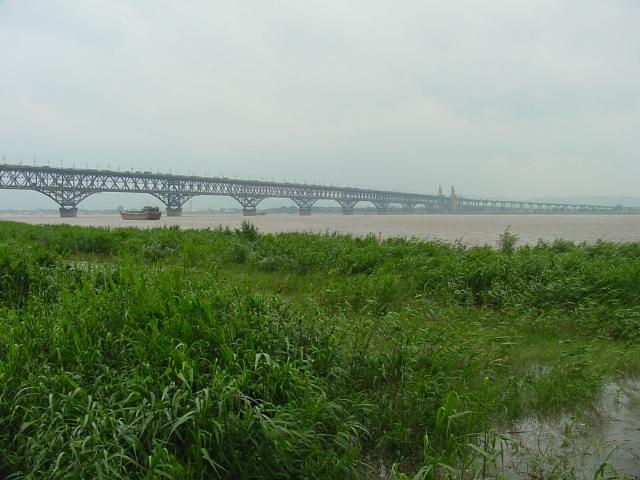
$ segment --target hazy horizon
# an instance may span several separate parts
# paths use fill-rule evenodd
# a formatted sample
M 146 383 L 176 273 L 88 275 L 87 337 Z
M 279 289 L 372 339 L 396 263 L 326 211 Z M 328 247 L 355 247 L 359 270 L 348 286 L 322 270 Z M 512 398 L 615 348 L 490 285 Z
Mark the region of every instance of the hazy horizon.
M 629 0 L 496 0 L 492 2 L 405 1 L 217 2 L 86 1 L 48 2 L 0 0 L 0 154 L 8 162 L 57 166 L 143 170 L 341 185 L 429 193 L 455 185 L 457 193 L 471 197 L 528 199 L 546 197 L 637 197 L 640 174 L 640 42 L 640 2 Z M 36 192 L 0 192 L 1 208 L 56 208 L 52 201 Z M 81 203 L 80 208 L 112 208 L 124 202 L 139 203 L 134 197 L 98 194 Z M 234 199 L 195 198 L 198 208 L 235 206 Z

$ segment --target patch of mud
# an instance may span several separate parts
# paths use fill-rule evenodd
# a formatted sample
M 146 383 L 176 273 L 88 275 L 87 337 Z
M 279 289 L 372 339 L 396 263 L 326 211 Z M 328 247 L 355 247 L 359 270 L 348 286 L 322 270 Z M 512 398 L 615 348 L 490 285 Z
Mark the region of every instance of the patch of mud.
M 640 382 L 636 380 L 608 384 L 605 388 L 601 399 L 593 412 L 577 415 L 564 414 L 558 417 L 543 419 L 531 417 L 519 422 L 507 435 L 509 439 L 503 443 L 504 453 L 496 471 L 498 478 L 514 479 L 529 478 L 562 478 L 593 479 L 599 472 L 606 478 L 614 477 L 640 480 Z

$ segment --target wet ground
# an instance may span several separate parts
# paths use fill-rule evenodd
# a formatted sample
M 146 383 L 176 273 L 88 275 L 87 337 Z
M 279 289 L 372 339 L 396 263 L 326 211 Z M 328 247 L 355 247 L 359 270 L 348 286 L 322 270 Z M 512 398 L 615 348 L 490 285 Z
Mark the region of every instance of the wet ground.
M 558 417 L 544 419 L 528 418 L 514 426 L 513 431 L 506 434 L 511 439 L 504 444 L 505 452 L 503 465 L 499 465 L 498 472 L 508 479 L 535 478 L 562 478 L 593 479 L 599 471 L 607 478 L 617 478 L 640 479 L 640 382 L 636 380 L 608 384 L 605 388 L 601 400 L 594 411 L 587 414 L 564 414 Z
M 565 413 L 552 417 L 541 418 L 533 417 L 526 418 L 514 425 L 510 431 L 499 434 L 497 443 L 489 439 L 491 444 L 484 447 L 488 454 L 487 467 L 483 478 L 500 480 L 541 479 L 572 480 L 611 480 L 615 479 L 640 480 L 640 380 L 624 380 L 606 385 L 599 401 L 592 411 L 584 413 Z M 370 459 L 368 463 L 372 466 L 372 480 L 391 480 L 395 478 L 389 465 L 380 460 Z M 471 470 L 482 476 L 482 457 L 477 455 Z

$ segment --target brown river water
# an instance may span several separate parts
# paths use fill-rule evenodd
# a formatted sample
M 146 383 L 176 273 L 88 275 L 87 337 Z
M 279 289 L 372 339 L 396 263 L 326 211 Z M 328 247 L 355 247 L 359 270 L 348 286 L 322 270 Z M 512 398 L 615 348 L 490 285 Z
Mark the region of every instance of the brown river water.
M 60 218 L 55 215 L 0 215 L 0 220 L 8 220 L 34 224 L 58 224 L 62 223 L 75 225 L 113 227 L 134 226 L 144 228 L 178 225 L 182 228 L 214 228 L 219 226 L 237 228 L 245 218 L 255 224 L 259 231 L 272 233 L 296 231 L 323 233 L 339 232 L 361 236 L 372 234 L 382 237 L 416 237 L 422 239 L 438 239 L 451 242 L 460 241 L 469 245 L 495 245 L 500 235 L 507 227 L 520 238 L 520 243 L 534 244 L 540 239 L 551 241 L 559 238 L 576 242 L 592 243 L 599 239 L 617 242 L 629 242 L 640 241 L 640 215 L 568 214 L 513 214 L 487 215 L 473 214 L 357 215 L 347 216 L 331 214 L 316 214 L 307 217 L 289 214 L 272 214 L 249 217 L 236 214 L 191 215 L 186 213 L 181 217 L 163 217 L 157 221 L 138 221 L 122 220 L 117 214 L 83 215 L 81 211 L 77 218 Z

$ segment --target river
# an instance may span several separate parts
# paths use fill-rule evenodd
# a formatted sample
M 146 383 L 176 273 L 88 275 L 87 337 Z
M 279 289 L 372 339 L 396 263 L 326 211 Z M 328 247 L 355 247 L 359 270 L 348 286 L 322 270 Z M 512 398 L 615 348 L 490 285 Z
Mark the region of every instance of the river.
M 214 228 L 221 225 L 236 228 L 246 219 L 255 224 L 259 231 L 272 233 L 294 231 L 328 233 L 338 232 L 361 236 L 372 234 L 382 237 L 416 237 L 422 239 L 438 239 L 450 242 L 459 241 L 469 245 L 495 245 L 500 235 L 507 227 L 520 238 L 520 243 L 534 244 L 540 239 L 551 241 L 559 238 L 576 242 L 592 243 L 599 239 L 617 242 L 629 242 L 640 241 L 640 215 L 624 214 L 428 214 L 402 215 L 357 215 L 347 216 L 331 214 L 316 214 L 307 217 L 289 214 L 270 214 L 246 218 L 239 214 L 220 214 L 200 215 L 186 213 L 181 217 L 163 217 L 157 221 L 124 221 L 117 214 L 83 215 L 81 211 L 77 218 L 60 218 L 54 215 L 0 215 L 0 219 L 35 224 L 66 224 L 86 226 L 118 227 L 129 226 L 145 228 L 178 225 L 182 228 Z

